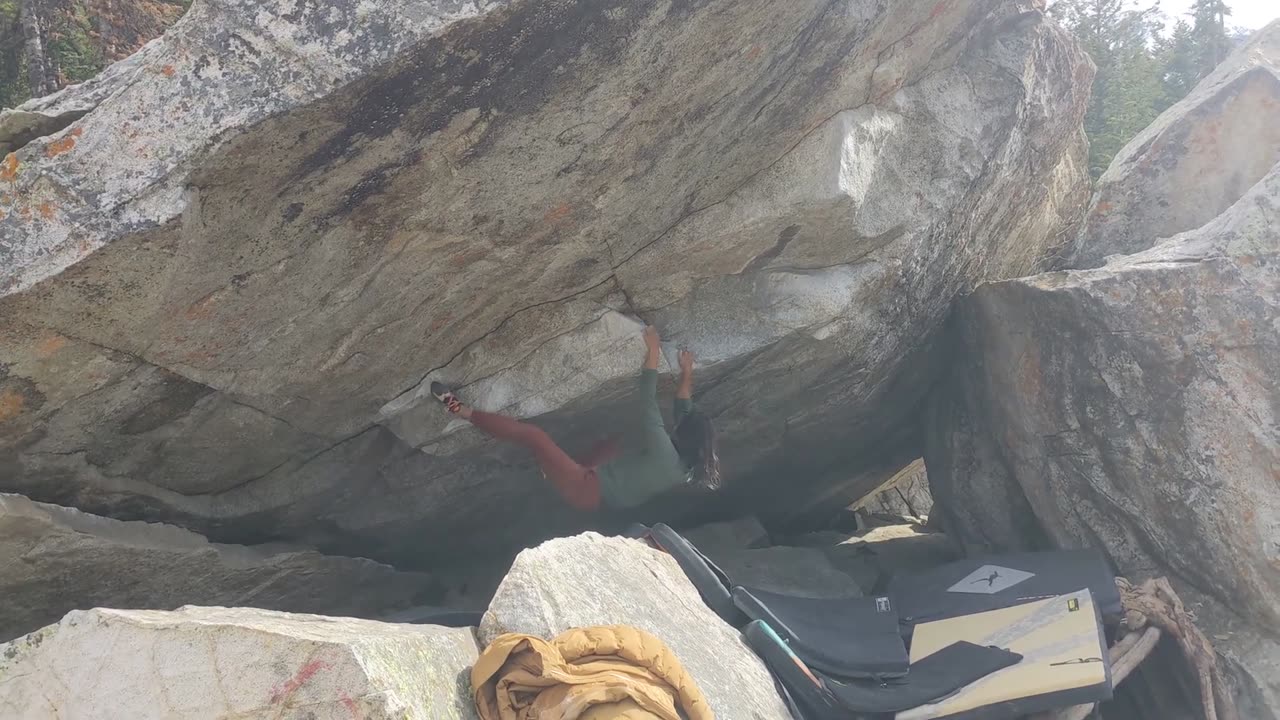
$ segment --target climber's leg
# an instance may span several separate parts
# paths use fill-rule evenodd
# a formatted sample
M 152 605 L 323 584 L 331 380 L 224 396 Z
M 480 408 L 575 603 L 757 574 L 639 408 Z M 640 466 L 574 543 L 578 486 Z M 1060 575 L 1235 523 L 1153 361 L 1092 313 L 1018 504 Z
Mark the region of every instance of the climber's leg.
M 474 426 L 496 438 L 521 445 L 532 452 L 542 472 L 571 506 L 581 510 L 596 510 L 600 503 L 600 488 L 598 476 L 593 469 L 582 466 L 557 445 L 546 432 L 534 425 L 501 415 L 472 410 L 469 419 Z
M 450 411 L 467 419 L 477 428 L 498 439 L 520 445 L 531 451 L 544 475 L 571 506 L 581 510 L 595 510 L 600 505 L 600 489 L 598 476 L 594 470 L 580 464 L 559 447 L 546 432 L 534 425 L 502 415 L 475 410 L 464 405 L 440 383 L 432 383 L 432 392 Z

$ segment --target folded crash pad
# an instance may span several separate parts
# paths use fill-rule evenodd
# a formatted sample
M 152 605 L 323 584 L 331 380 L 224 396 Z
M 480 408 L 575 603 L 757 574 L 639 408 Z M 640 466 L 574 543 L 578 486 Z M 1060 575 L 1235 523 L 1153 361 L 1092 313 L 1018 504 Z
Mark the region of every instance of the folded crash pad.
M 916 625 L 911 652 L 912 668 L 959 642 L 1006 647 L 1022 656 L 1019 662 L 965 686 L 959 692 L 928 704 L 898 713 L 897 720 L 933 720 L 941 717 L 957 720 L 1006 720 L 1057 707 L 1092 703 L 1111 699 L 1112 689 L 1109 657 L 1099 610 L 1087 588 L 1074 593 L 991 611 Z
M 650 539 L 676 560 L 709 607 L 728 623 L 739 627 L 750 620 L 765 620 L 783 636 L 797 654 L 812 666 L 842 678 L 897 678 L 907 673 L 908 657 L 899 630 L 898 618 L 888 597 L 821 599 L 792 596 L 733 584 L 728 575 L 682 536 L 664 524 L 657 524 L 650 530 Z
M 986 647 L 967 642 L 954 643 L 911 665 L 906 681 L 893 682 L 842 680 L 810 667 L 789 648 L 786 642 L 763 621 L 754 620 L 744 630 L 744 638 L 797 701 L 807 716 L 821 720 L 846 720 L 853 713 L 889 713 L 918 706 L 946 696 L 985 676 L 1015 664 L 1021 659 L 1018 654 L 994 647 Z
M 1091 591 L 1094 601 L 1104 619 L 1118 619 L 1124 614 L 1114 575 L 1103 555 L 1091 550 L 1055 551 L 982 556 L 969 558 L 921 572 L 896 575 L 890 583 L 888 593 L 909 636 L 915 624 L 1013 606 L 1022 603 L 1061 595 L 1085 588 Z
M 650 530 L 649 537 L 658 547 L 672 556 L 698 591 L 704 602 L 726 622 L 735 627 L 741 627 L 748 619 L 736 606 L 730 593 L 732 584 L 726 573 L 682 536 L 667 525 L 658 522 Z
M 788 596 L 756 589 L 736 587 L 731 591 L 735 604 L 749 618 L 766 622 L 808 666 L 838 677 L 851 678 L 898 678 L 907 674 L 909 662 L 907 652 L 899 632 L 898 618 L 888 597 L 821 599 Z

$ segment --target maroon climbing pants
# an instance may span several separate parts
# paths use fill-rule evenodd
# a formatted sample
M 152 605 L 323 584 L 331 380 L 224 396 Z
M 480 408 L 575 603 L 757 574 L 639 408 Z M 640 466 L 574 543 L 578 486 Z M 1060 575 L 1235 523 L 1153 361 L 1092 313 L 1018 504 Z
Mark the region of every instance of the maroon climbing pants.
M 477 428 L 498 439 L 520 445 L 530 450 L 543 473 L 563 498 L 574 508 L 587 511 L 599 508 L 601 495 L 599 478 L 594 468 L 580 463 L 559 447 L 546 432 L 534 425 L 501 415 L 472 410 L 470 421 Z

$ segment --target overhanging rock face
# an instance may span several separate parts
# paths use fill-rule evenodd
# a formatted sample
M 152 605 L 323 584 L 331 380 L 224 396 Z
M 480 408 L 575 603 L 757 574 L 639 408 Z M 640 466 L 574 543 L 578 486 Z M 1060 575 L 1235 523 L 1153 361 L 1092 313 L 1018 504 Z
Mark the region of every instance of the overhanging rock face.
M 850 477 L 894 442 L 933 375 L 924 346 L 955 295 L 983 279 L 1026 274 L 1065 236 L 1084 199 L 1081 122 L 1092 71 L 1084 54 L 1031 3 L 715 2 L 336 2 L 323 5 L 225 0 L 199 3 L 169 33 L 94 81 L 23 108 L 70 126 L 19 147 L 0 168 L 0 489 L 118 517 L 173 521 L 222 540 L 300 539 L 327 549 L 405 562 L 437 562 L 444 548 L 501 549 L 581 522 L 560 508 L 524 455 L 449 424 L 423 397 L 425 382 L 445 378 L 482 408 L 540 417 L 571 447 L 591 442 L 637 368 L 641 317 L 702 356 L 700 404 L 717 418 L 733 492 L 770 507 L 779 488 L 798 499 L 829 477 Z

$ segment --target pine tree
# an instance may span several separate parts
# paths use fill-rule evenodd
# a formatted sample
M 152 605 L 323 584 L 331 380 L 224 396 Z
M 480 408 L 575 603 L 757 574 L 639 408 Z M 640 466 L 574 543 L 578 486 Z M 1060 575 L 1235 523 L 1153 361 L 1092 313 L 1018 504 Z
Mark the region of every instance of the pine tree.
M 1165 104 L 1166 91 L 1162 83 L 1164 68 L 1154 54 L 1158 35 L 1157 6 L 1133 8 L 1127 0 L 1059 0 L 1048 10 L 1074 33 L 1097 67 L 1084 129 L 1090 140 L 1090 167 L 1095 176 L 1100 174 L 1123 145 L 1152 121 Z
M 1162 80 L 1164 91 L 1163 109 L 1183 98 L 1192 90 L 1201 78 L 1198 69 L 1198 55 L 1199 51 L 1193 29 L 1185 20 L 1178 20 L 1168 40 L 1161 43 L 1160 50 L 1164 66 Z
M 1227 57 L 1231 50 L 1231 42 L 1226 29 L 1225 18 L 1232 13 L 1224 0 L 1196 0 L 1191 9 L 1193 20 L 1192 34 L 1196 50 L 1195 54 L 1197 74 L 1197 81 L 1208 75 Z
M 0 0 L 0 108 L 10 107 L 18 104 L 30 96 L 27 80 L 28 76 L 25 62 L 23 29 L 20 23 L 21 4 L 16 0 Z

